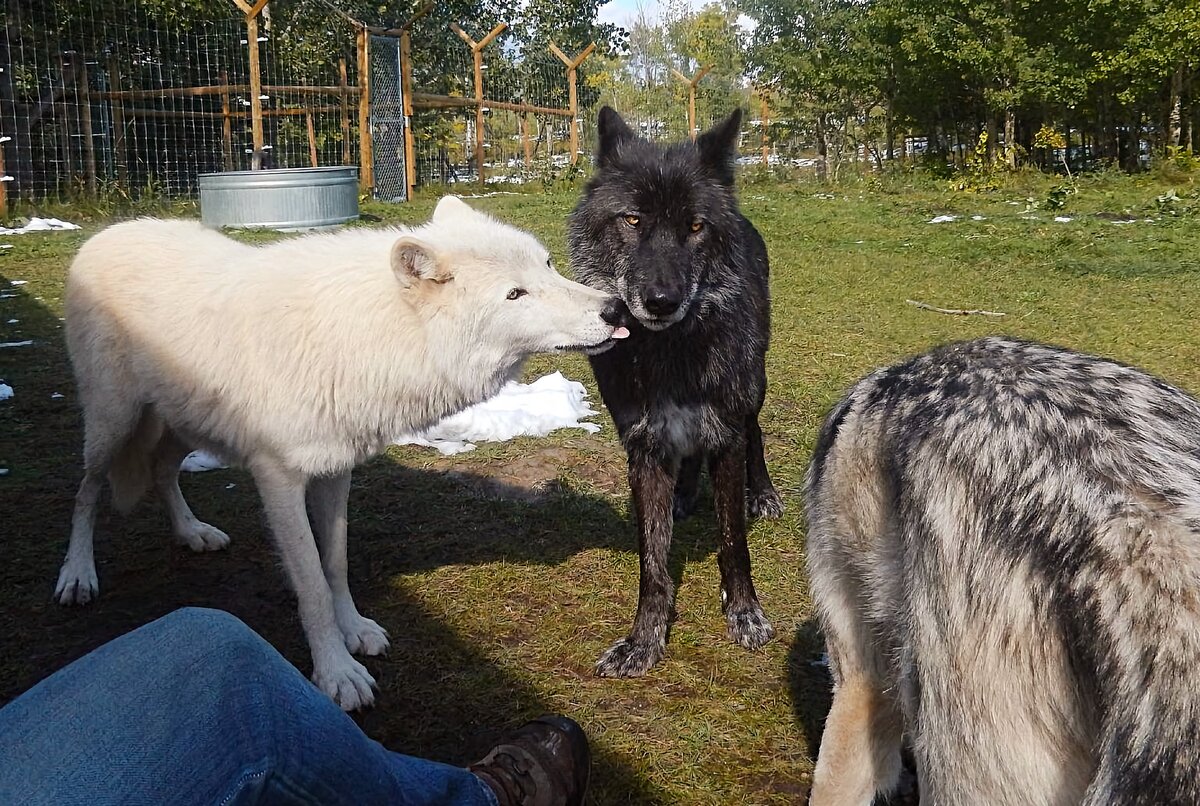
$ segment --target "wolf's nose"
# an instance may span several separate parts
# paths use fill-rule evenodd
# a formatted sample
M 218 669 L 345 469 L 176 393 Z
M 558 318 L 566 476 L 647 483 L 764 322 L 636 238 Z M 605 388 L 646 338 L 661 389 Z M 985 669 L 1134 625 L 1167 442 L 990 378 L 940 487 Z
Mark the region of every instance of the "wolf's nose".
M 681 304 L 681 297 L 675 293 L 662 289 L 651 289 L 644 301 L 646 309 L 651 313 L 657 316 L 667 316 L 675 312 Z
M 618 326 L 627 320 L 628 311 L 625 305 L 621 299 L 617 297 L 612 297 L 606 303 L 600 312 L 600 316 L 605 323 L 614 326 Z

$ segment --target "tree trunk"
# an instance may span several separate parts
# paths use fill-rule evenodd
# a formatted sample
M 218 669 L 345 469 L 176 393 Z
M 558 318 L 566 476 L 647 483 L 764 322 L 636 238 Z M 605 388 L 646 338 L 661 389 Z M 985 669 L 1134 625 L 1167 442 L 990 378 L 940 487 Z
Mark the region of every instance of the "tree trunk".
M 1185 69 L 1185 65 L 1181 64 L 1177 68 L 1171 78 L 1169 103 L 1168 108 L 1168 117 L 1166 129 L 1167 139 L 1166 146 L 1178 148 L 1181 142 L 1182 118 L 1182 99 Z
M 1010 106 L 1005 111 L 1005 124 L 1004 129 L 1005 133 L 1004 150 L 1006 161 L 1009 168 L 1015 168 L 1017 164 L 1016 133 L 1016 117 L 1015 110 Z
M 816 166 L 818 179 L 823 182 L 828 181 L 828 147 L 825 116 L 823 112 L 817 115 L 816 120 L 816 127 L 817 149 L 818 157 Z
M 986 124 L 987 139 L 986 148 L 987 161 L 990 166 L 996 161 L 996 150 L 999 146 L 998 127 L 996 116 L 989 111 Z M 977 148 L 978 139 L 976 139 L 976 146 Z
M 894 102 L 892 98 L 888 98 L 885 102 L 885 127 L 886 149 L 886 158 L 890 164 L 894 159 L 895 153 L 895 131 L 894 108 Z

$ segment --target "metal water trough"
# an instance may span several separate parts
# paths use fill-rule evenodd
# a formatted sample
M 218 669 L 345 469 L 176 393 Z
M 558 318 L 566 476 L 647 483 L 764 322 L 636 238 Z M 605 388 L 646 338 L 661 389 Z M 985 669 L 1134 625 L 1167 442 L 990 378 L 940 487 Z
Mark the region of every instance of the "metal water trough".
M 263 228 L 293 230 L 335 226 L 358 218 L 358 168 L 351 166 L 297 168 L 200 174 L 198 178 L 202 223 L 214 227 Z

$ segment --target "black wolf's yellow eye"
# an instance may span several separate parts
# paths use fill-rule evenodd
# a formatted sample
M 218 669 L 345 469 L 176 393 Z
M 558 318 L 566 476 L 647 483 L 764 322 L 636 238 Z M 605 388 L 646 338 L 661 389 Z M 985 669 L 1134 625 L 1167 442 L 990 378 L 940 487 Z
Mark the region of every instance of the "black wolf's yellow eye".
M 704 223 L 700 220 L 696 220 L 691 223 L 690 229 L 692 233 L 697 233 L 701 231 L 704 227 Z
M 510 290 L 506 296 L 507 300 L 515 300 L 527 294 L 527 290 L 520 288 L 515 288 Z
M 632 227 L 637 227 L 640 223 L 640 216 L 632 214 L 626 214 L 623 218 L 626 224 Z

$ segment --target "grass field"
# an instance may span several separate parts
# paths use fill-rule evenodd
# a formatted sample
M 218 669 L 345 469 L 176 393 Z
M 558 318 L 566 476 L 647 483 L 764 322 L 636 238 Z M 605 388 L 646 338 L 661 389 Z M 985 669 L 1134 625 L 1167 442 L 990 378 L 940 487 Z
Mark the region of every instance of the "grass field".
M 1061 209 L 1046 209 L 1052 180 L 1026 176 L 986 195 L 951 191 L 945 184 L 749 185 L 741 189 L 743 205 L 771 248 L 774 328 L 764 420 L 769 464 L 789 510 L 781 521 L 753 525 L 750 541 L 759 593 L 780 637 L 755 654 L 728 643 L 720 610 L 711 505 L 677 530 L 672 556 L 678 611 L 665 661 L 645 678 L 625 681 L 593 678 L 591 664 L 630 625 L 636 602 L 638 564 L 620 448 L 605 414 L 599 435 L 564 430 L 544 439 L 489 446 L 450 460 L 421 449 L 395 449 L 358 471 L 351 499 L 351 581 L 361 609 L 391 630 L 392 653 L 366 663 L 382 685 L 378 705 L 358 720 L 369 733 L 395 749 L 453 762 L 471 761 L 502 730 L 547 710 L 566 712 L 584 724 L 594 741 L 594 803 L 770 804 L 800 802 L 807 788 L 829 693 L 805 585 L 801 484 L 818 423 L 838 393 L 868 369 L 947 340 L 1002 332 L 1058 343 L 1140 365 L 1193 392 L 1200 391 L 1200 208 L 1193 183 L 1103 176 L 1083 180 Z M 50 602 L 79 476 L 80 422 L 61 337 L 61 281 L 79 242 L 105 222 L 96 219 L 81 233 L 0 237 L 0 315 L 0 343 L 33 339 L 33 346 L 0 348 L 0 379 L 16 389 L 0 406 L 0 562 L 0 704 L 98 644 L 181 605 L 219 606 L 241 616 L 305 671 L 310 667 L 294 607 L 268 543 L 258 502 L 247 474 L 229 469 L 185 478 L 184 488 L 198 514 L 234 537 L 227 552 L 196 556 L 172 544 L 157 502 L 124 519 L 102 514 L 96 535 L 101 598 L 84 609 L 66 610 Z M 564 221 L 575 193 L 499 195 L 471 202 L 540 235 L 565 267 Z M 528 375 L 556 369 L 595 388 L 583 357 L 535 359 Z M 435 196 L 405 206 L 369 209 L 388 220 L 415 222 L 429 215 Z M 910 299 L 937 306 L 1005 312 L 1002 318 L 944 315 L 905 304 Z M 939 213 L 961 216 L 951 223 L 926 223 Z

